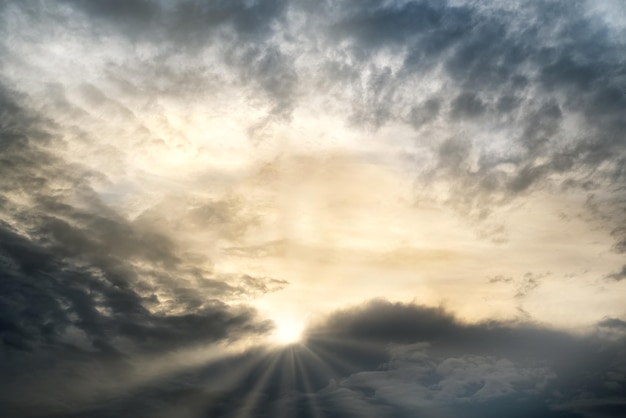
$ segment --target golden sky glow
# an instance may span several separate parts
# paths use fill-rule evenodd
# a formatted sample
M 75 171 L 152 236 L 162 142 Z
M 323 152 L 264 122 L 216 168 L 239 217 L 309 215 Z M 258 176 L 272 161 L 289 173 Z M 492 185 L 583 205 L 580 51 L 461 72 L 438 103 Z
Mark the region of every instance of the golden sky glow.
M 625 339 L 626 251 L 626 149 L 624 145 L 626 10 L 618 0 L 470 1 L 391 0 L 378 2 L 234 0 L 230 2 L 189 0 L 68 1 L 0 3 L 0 355 L 0 369 L 12 382 L 0 383 L 19 417 L 120 416 L 158 398 L 175 405 L 158 413 L 191 418 L 206 416 L 256 417 L 276 410 L 305 411 L 313 418 L 344 416 L 411 416 L 420 409 L 426 418 L 454 416 L 462 404 L 471 416 L 487 416 L 481 405 L 522 394 L 532 399 L 529 415 L 567 411 L 563 418 L 594 417 L 596 403 L 623 408 L 626 362 L 616 343 Z M 221 402 L 242 407 L 219 415 Z M 598 366 L 593 382 L 584 370 Z M 31 403 L 31 383 L 41 395 Z

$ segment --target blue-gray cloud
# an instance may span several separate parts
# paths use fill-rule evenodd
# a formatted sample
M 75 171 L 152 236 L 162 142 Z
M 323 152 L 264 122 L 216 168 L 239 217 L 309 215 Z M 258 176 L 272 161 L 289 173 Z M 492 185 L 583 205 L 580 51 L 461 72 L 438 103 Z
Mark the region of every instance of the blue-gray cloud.
M 588 194 L 586 211 L 614 237 L 613 252 L 626 252 L 625 205 L 626 149 L 624 29 L 610 25 L 584 1 L 475 2 L 419 1 L 96 1 L 0 2 L 0 282 L 0 397 L 8 416 L 156 416 L 166 410 L 172 416 L 233 416 L 275 358 L 263 351 L 251 351 L 189 374 L 181 373 L 108 398 L 85 401 L 56 384 L 58 379 L 75 388 L 90 380 L 123 381 L 138 371 L 130 366 L 135 358 L 266 334 L 273 326 L 252 308 L 229 303 L 286 287 L 285 280 L 241 274 L 225 277 L 212 269 L 210 257 L 184 248 L 161 228 L 163 208 L 152 208 L 131 222 L 94 190 L 93 183 L 107 181 L 106 175 L 87 165 L 71 163 L 55 151 L 65 146 L 65 131 L 88 144 L 97 141 L 78 125 L 104 114 L 133 131 L 133 147 L 160 141 L 128 107 L 100 86 L 84 81 L 72 98 L 58 75 L 35 57 L 23 55 L 19 45 L 54 45 L 55 41 L 72 38 L 89 49 L 112 47 L 93 70 L 110 86 L 153 105 L 158 98 L 175 97 L 184 102 L 219 93 L 225 85 L 239 87 L 266 114 L 248 129 L 252 140 L 261 142 L 263 127 L 288 120 L 314 96 L 340 108 L 346 124 L 365 133 L 400 123 L 413 129 L 413 147 L 406 145 L 407 160 L 424 151 L 433 164 L 413 170 L 419 188 L 440 180 L 449 186 L 448 203 L 474 219 L 485 220 L 494 208 L 543 189 Z M 274 416 L 279 409 L 297 416 L 543 416 L 548 417 L 623 416 L 626 366 L 622 318 L 606 318 L 597 323 L 598 335 L 576 336 L 536 325 L 489 322 L 465 325 L 444 309 L 377 301 L 331 315 L 325 322 L 309 330 L 306 351 L 274 353 L 277 365 L 285 367 L 296 356 L 308 377 L 290 381 L 279 367 L 267 378 L 268 387 L 252 405 L 251 416 Z M 179 219 L 195 227 L 219 231 L 220 238 L 236 243 L 252 223 L 231 200 L 207 199 L 191 203 Z M 247 373 L 223 390 L 214 389 L 222 377 L 251 363 Z M 47 74 L 46 84 L 34 88 L 18 83 L 20 73 Z M 516 287 L 518 302 L 540 285 L 537 277 L 530 275 Z M 611 283 L 624 280 L 626 268 L 605 276 Z M 110 165 L 122 164 L 121 153 L 111 152 Z M 34 381 L 38 391 L 28 392 Z

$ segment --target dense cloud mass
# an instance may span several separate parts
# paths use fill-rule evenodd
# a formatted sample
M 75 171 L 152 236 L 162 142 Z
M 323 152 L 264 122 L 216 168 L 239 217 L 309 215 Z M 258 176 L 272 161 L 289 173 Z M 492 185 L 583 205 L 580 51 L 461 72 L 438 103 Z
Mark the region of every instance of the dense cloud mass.
M 444 310 L 412 305 L 393 304 L 383 301 L 374 301 L 366 305 L 336 314 L 325 324 L 314 331 L 312 347 L 347 361 L 355 360 L 369 346 L 372 363 L 381 362 L 376 366 L 353 373 L 324 389 L 324 396 L 350 399 L 368 404 L 379 411 L 371 416 L 414 416 L 418 410 L 425 416 L 497 416 L 503 414 L 514 416 L 611 416 L 623 413 L 623 386 L 611 379 L 623 375 L 624 360 L 623 335 L 609 342 L 599 335 L 579 337 L 529 324 L 510 324 L 491 322 L 472 325 L 461 323 Z
M 193 417 L 224 416 L 272 416 L 337 417 L 341 416 L 404 417 L 412 416 L 437 417 L 529 416 L 550 417 L 621 416 L 624 411 L 626 364 L 624 330 L 610 337 L 599 329 L 593 335 L 577 336 L 531 324 L 493 322 L 466 325 L 444 309 L 374 300 L 363 305 L 333 313 L 312 327 L 304 344 L 280 349 L 253 349 L 152 381 L 142 388 L 120 394 L 104 402 L 84 408 L 77 413 L 53 414 L 42 416 L 170 416 L 174 414 Z
M 252 308 L 229 306 L 226 302 L 246 294 L 269 290 L 273 280 L 246 276 L 228 279 L 214 276 L 201 260 L 194 262 L 181 256 L 175 244 L 146 225 L 129 222 L 105 204 L 89 186 L 89 180 L 99 175 L 84 167 L 71 165 L 46 150 L 53 138 L 51 123 L 29 113 L 18 106 L 9 92 L 4 92 L 2 111 L 2 209 L 1 246 L 2 252 L 1 311 L 3 396 L 13 397 L 21 379 L 56 368 L 60 363 L 84 360 L 119 362 L 136 352 L 161 352 L 184 346 L 213 342 L 267 332 L 272 325 L 257 316 Z
M 0 1 L 0 415 L 10 417 L 490 417 L 620 417 L 626 415 L 626 191 L 626 6 L 618 0 L 448 1 L 118 0 Z

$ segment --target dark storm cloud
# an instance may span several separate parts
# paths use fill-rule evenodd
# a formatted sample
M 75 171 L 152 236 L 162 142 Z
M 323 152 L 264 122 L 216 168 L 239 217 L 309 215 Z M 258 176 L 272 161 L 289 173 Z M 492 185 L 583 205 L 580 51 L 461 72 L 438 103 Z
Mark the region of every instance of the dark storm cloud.
M 607 328 L 622 329 L 626 329 L 626 321 L 616 318 L 606 318 L 599 322 L 598 321 L 598 326 Z
M 294 96 L 296 92 L 297 76 L 292 64 L 293 58 L 282 53 L 276 40 L 272 39 L 285 24 L 285 15 L 288 4 L 283 0 L 245 1 L 199 1 L 187 0 L 164 3 L 149 1 L 118 1 L 108 2 L 79 0 L 68 2 L 94 24 L 91 35 L 97 39 L 112 33 L 139 44 L 152 44 L 161 50 L 156 63 L 141 62 L 142 72 L 154 66 L 157 72 L 168 71 L 172 73 L 164 80 L 175 90 L 180 86 L 192 84 L 197 93 L 198 86 L 206 83 L 205 67 L 193 68 L 181 73 L 179 64 L 170 69 L 167 59 L 181 53 L 193 56 L 212 46 L 219 46 L 221 56 L 216 57 L 228 66 L 229 70 L 238 75 L 240 83 L 257 89 L 272 103 L 271 116 L 280 118 L 288 117 L 293 107 Z
M 50 83 L 45 87 L 46 98 L 39 107 L 37 98 L 3 87 L 0 98 L 0 181 L 2 222 L 0 226 L 0 280 L 1 403 L 15 398 L 9 409 L 24 408 L 24 414 L 53 414 L 58 408 L 52 404 L 67 403 L 66 410 L 101 397 L 120 395 L 114 380 L 129 382 L 140 381 L 144 372 L 133 365 L 137 358 L 165 356 L 172 352 L 266 333 L 273 327 L 250 307 L 229 305 L 232 300 L 245 300 L 286 287 L 287 281 L 247 275 L 223 275 L 213 272 L 209 258 L 180 247 L 163 228 L 163 218 L 152 209 L 132 222 L 114 210 L 91 186 L 93 182 L 108 182 L 107 176 L 89 168 L 67 162 L 54 148 L 63 147 L 68 134 L 99 147 L 79 125 L 97 122 L 103 114 L 115 120 L 119 127 L 133 133 L 130 144 L 154 143 L 155 137 L 126 105 L 95 84 L 82 83 L 73 96 L 62 83 Z M 220 26 L 240 37 L 232 43 L 242 48 L 229 48 L 229 58 L 244 84 L 250 83 L 265 92 L 275 104 L 275 114 L 288 113 L 293 75 L 280 51 L 260 47 L 274 19 L 278 19 L 282 9 L 281 3 L 244 5 L 231 2 L 208 4 L 186 2 L 164 9 L 154 2 L 69 2 L 93 24 L 88 32 L 79 34 L 92 41 L 118 34 L 138 44 L 155 42 L 168 51 L 186 43 L 188 52 L 215 41 Z M 194 70 L 182 75 L 176 67 L 141 61 L 127 66 L 110 62 L 111 75 L 123 91 L 138 94 L 181 94 L 183 87 L 204 78 Z M 232 201 L 195 202 L 180 215 L 194 228 L 213 229 L 225 239 L 234 239 L 246 230 L 249 220 L 239 218 Z M 31 30 L 45 30 L 69 17 L 55 3 L 44 18 L 41 5 L 12 3 L 7 11 L 38 22 Z M 154 68 L 155 77 L 142 84 L 129 77 L 134 65 L 146 69 Z M 99 150 L 110 154 L 109 165 L 121 164 L 122 153 L 104 144 Z M 61 378 L 63 383 L 56 387 L 50 382 Z M 244 37 L 254 39 L 253 43 L 240 42 Z M 47 120 L 45 110 L 57 115 Z M 158 35 L 163 28 L 167 36 Z
M 207 80 L 206 69 L 187 65 L 183 71 L 171 58 L 181 54 L 195 55 L 212 46 L 221 47 L 216 60 L 227 65 L 243 85 L 254 87 L 271 103 L 267 118 L 249 131 L 255 136 L 269 120 L 287 118 L 300 103 L 302 92 L 313 87 L 319 93 L 339 91 L 347 100 L 353 113 L 347 117 L 360 126 L 380 127 L 388 122 L 404 121 L 421 130 L 440 119 L 453 131 L 463 131 L 466 126 L 480 126 L 507 140 L 516 152 L 486 153 L 471 135 L 463 134 L 464 158 L 478 152 L 478 168 L 467 164 L 447 179 L 454 185 L 451 199 L 470 212 L 483 213 L 492 205 L 550 184 L 555 178 L 566 187 L 609 187 L 624 181 L 623 113 L 626 106 L 623 90 L 626 74 L 620 46 L 623 39 L 581 1 L 520 2 L 508 7 L 493 3 L 482 4 L 421 1 L 403 2 L 354 2 L 211 1 L 205 2 L 181 1 L 168 4 L 144 1 L 119 2 L 79 1 L 67 3 L 92 23 L 94 40 L 110 33 L 140 44 L 152 44 L 161 51 L 155 62 L 137 62 L 135 70 L 143 73 L 151 67 L 171 73 L 165 78 L 173 90 L 192 84 L 197 91 Z M 427 97 L 409 88 L 418 80 L 433 76 L 439 70 L 446 87 L 432 88 Z M 316 64 L 316 74 L 310 74 L 297 63 L 305 55 Z M 294 17 L 306 15 L 307 26 L 296 31 Z M 446 159 L 445 143 L 439 151 L 440 159 Z M 385 63 L 378 54 L 394 60 L 397 64 Z M 513 170 L 503 171 L 502 164 L 512 165 Z M 307 73 L 306 83 L 299 73 Z M 578 124 L 573 131 L 567 125 Z
M 616 341 L 594 336 L 576 336 L 530 324 L 491 322 L 470 325 L 460 322 L 444 309 L 407 304 L 395 304 L 380 300 L 336 313 L 309 331 L 309 347 L 345 364 L 365 359 L 361 364 L 368 372 L 348 372 L 350 376 L 328 390 L 340 398 L 347 393 L 373 405 L 395 405 L 397 416 L 408 416 L 417 410 L 430 417 L 445 413 L 451 416 L 485 416 L 490 414 L 513 416 L 579 416 L 574 407 L 563 406 L 587 393 L 590 417 L 612 410 L 606 416 L 621 416 L 625 407 L 615 400 L 624 395 L 626 361 L 622 336 Z M 623 321 L 612 317 L 599 323 L 601 327 L 620 328 Z
M 427 123 L 433 120 L 438 114 L 441 106 L 439 101 L 436 99 L 429 99 L 424 102 L 420 104 L 415 106 L 411 109 L 410 120 L 411 125 L 418 128 Z
M 320 47 L 328 56 L 319 56 L 323 77 L 352 92 L 355 121 L 369 118 L 378 126 L 391 119 L 404 120 L 413 108 L 421 106 L 426 98 L 413 96 L 406 86 L 412 77 L 428 75 L 434 66 L 443 62 L 443 74 L 451 83 L 451 88 L 436 90 L 417 119 L 431 120 L 445 102 L 449 122 L 455 124 L 467 120 L 496 126 L 506 121 L 517 143 L 525 149 L 515 162 L 518 169 L 509 180 L 511 191 L 517 193 L 557 172 L 598 166 L 603 161 L 624 158 L 619 134 L 624 126 L 622 115 L 626 102 L 622 85 L 626 79 L 618 34 L 613 34 L 600 17 L 590 14 L 582 1 L 554 1 L 521 3 L 509 8 L 488 4 L 481 7 L 470 3 L 454 5 L 430 1 L 371 3 L 257 1 L 253 2 L 179 1 L 168 5 L 145 1 L 116 2 L 78 1 L 69 3 L 95 23 L 94 36 L 98 36 L 98 21 L 116 27 L 116 35 L 132 37 L 138 31 L 139 42 L 156 43 L 166 57 L 191 46 L 193 54 L 210 45 L 223 44 L 228 53 L 216 58 L 227 61 L 245 82 L 251 81 L 275 101 L 276 109 L 291 108 L 300 82 L 293 62 L 309 48 L 306 42 L 323 41 Z M 288 12 L 307 14 L 310 24 L 302 34 L 303 49 L 288 52 L 285 47 L 293 42 Z M 567 115 L 584 119 L 580 137 L 564 146 L 562 121 Z M 375 54 L 382 51 L 400 60 L 400 68 L 375 62 Z M 345 78 L 332 69 L 341 65 L 351 76 Z M 549 158 L 539 165 L 535 162 L 538 156 Z M 493 168 L 485 165 L 480 174 L 485 175 Z M 222 28 L 235 38 L 222 37 Z M 343 60 L 333 61 L 328 57 L 339 55 Z
M 443 309 L 376 300 L 353 308 L 335 312 L 309 330 L 308 338 L 304 345 L 272 350 L 253 350 L 154 382 L 150 386 L 80 412 L 95 417 L 168 416 L 209 417 L 278 417 L 282 416 L 315 417 L 473 417 L 496 416 L 563 418 L 587 416 L 620 417 L 624 412 L 623 398 L 626 388 L 626 354 L 623 347 L 623 337 L 617 340 L 594 335 L 576 336 L 530 324 L 493 322 L 465 324 Z M 621 327 L 621 320 L 611 318 L 599 323 L 601 327 Z
M 388 121 L 408 120 L 416 129 L 423 129 L 437 113 L 443 114 L 449 130 L 463 130 L 466 125 L 479 126 L 494 133 L 494 142 L 500 135 L 506 137 L 509 144 L 503 153 L 484 153 L 474 138 L 466 134 L 459 140 L 464 146 L 451 148 L 445 141 L 439 151 L 440 165 L 445 164 L 458 149 L 464 150 L 455 155 L 455 163 L 462 163 L 478 152 L 478 167 L 463 163 L 449 178 L 453 186 L 451 200 L 465 211 L 482 215 L 493 205 L 551 184 L 557 176 L 568 187 L 611 187 L 624 182 L 625 147 L 622 138 L 626 97 L 623 93 L 625 61 L 620 51 L 624 38 L 616 29 L 614 33 L 600 17 L 589 12 L 584 2 L 576 1 L 518 2 L 508 8 L 496 3 L 476 4 L 417 1 L 378 3 L 329 3 L 328 10 L 333 10 L 328 39 L 331 49 L 336 48 L 349 57 L 344 63 L 357 78 L 347 82 L 341 75 L 336 81 L 355 90 L 353 105 L 358 122 L 378 127 Z M 429 104 L 443 103 L 425 107 L 422 97 L 407 88 L 413 81 L 430 74 L 438 64 L 443 64 L 443 76 L 448 85 L 431 93 Z M 401 60 L 400 68 L 374 60 L 378 52 Z M 610 205 L 624 208 L 620 201 L 621 191 L 612 190 L 614 198 Z M 610 219 L 609 226 L 623 222 L 623 217 Z M 567 123 L 579 123 L 575 130 L 568 129 Z M 508 164 L 514 170 L 502 171 L 502 164 Z
M 19 95 L 3 88 L 0 97 L 0 187 L 2 191 L 0 233 L 0 330 L 2 403 L 14 396 L 19 389 L 29 394 L 27 388 L 54 375 L 57 368 L 65 366 L 70 374 L 83 375 L 86 381 L 106 377 L 106 373 L 91 373 L 90 369 L 103 360 L 121 362 L 136 355 L 165 354 L 170 351 L 265 333 L 271 328 L 271 323 L 258 317 L 253 309 L 246 307 L 231 307 L 227 302 L 232 299 L 275 291 L 285 286 L 286 281 L 245 275 L 241 278 L 221 277 L 203 266 L 204 258 L 183 253 L 170 238 L 152 230 L 150 222 L 130 223 L 105 204 L 89 185 L 90 180 L 101 175 L 86 168 L 68 164 L 46 147 L 54 140 L 55 127 L 53 123 L 21 107 Z M 50 393 L 56 393 L 60 402 L 71 402 L 71 396 L 46 385 L 40 393 L 31 395 L 34 403 L 43 402 Z
M 462 350 L 466 354 L 486 354 L 495 355 L 502 353 L 519 358 L 529 355 L 546 358 L 562 355 L 566 358 L 568 350 L 562 352 L 558 351 L 571 343 L 576 348 L 575 338 L 566 334 L 537 327 L 493 322 L 475 325 L 466 325 L 458 321 L 452 314 L 441 308 L 434 308 L 411 304 L 391 303 L 381 299 L 355 308 L 335 313 L 320 327 L 309 330 L 308 334 L 313 343 L 342 345 L 341 340 L 367 341 L 382 344 L 380 348 L 384 350 L 384 345 L 389 343 L 406 344 L 425 342 L 437 347 L 438 352 Z
M 173 38 L 177 41 L 186 42 L 206 42 L 211 33 L 223 27 L 230 27 L 240 36 L 266 37 L 272 30 L 271 25 L 283 19 L 287 3 L 281 0 L 245 1 L 201 1 L 187 0 L 165 3 L 145 0 L 113 1 L 104 2 L 96 0 L 67 0 L 66 2 L 85 13 L 88 17 L 105 22 L 130 35 L 146 39 L 156 35 L 158 31 L 165 30 L 168 37 L 157 39 L 161 41 Z
M 451 113 L 454 118 L 472 118 L 481 116 L 485 110 L 485 106 L 481 99 L 474 93 L 466 92 L 459 95 L 452 103 L 452 108 Z
M 252 416 L 347 417 L 535 416 L 539 417 L 624 416 L 626 373 L 622 318 L 605 318 L 597 324 L 600 334 L 615 330 L 618 335 L 575 336 L 536 325 L 493 322 L 466 325 L 445 309 L 377 301 L 335 313 L 309 331 L 306 346 L 272 354 L 256 350 L 197 370 L 159 378 L 123 394 L 91 398 L 75 407 L 82 396 L 66 391 L 101 378 L 109 389 L 130 379 L 133 355 L 158 355 L 178 349 L 264 333 L 271 327 L 250 308 L 231 308 L 229 299 L 280 290 L 287 282 L 265 277 L 223 277 L 210 270 L 210 260 L 188 256 L 171 237 L 157 228 L 159 214 L 148 211 L 132 223 L 117 213 L 90 186 L 104 175 L 66 162 L 54 152 L 62 126 L 31 109 L 40 101 L 2 88 L 0 98 L 0 399 L 8 416 L 190 416 L 234 416 L 244 404 Z M 21 22 L 9 14 L 18 9 L 25 24 L 14 34 L 0 28 L 6 40 L 0 50 L 7 62 L 29 60 L 10 48 L 15 36 L 34 41 L 59 35 L 50 29 L 61 27 L 93 47 L 112 37 L 134 47 L 151 46 L 157 51 L 149 60 L 138 54 L 109 57 L 105 77 L 129 95 L 195 97 L 218 90 L 225 80 L 189 60 L 214 46 L 219 52 L 209 57 L 227 68 L 239 86 L 251 89 L 270 104 L 267 117 L 249 131 L 255 135 L 273 120 L 287 120 L 307 91 L 335 94 L 347 102 L 346 120 L 359 127 L 376 130 L 388 123 L 405 122 L 415 129 L 416 141 L 431 148 L 436 168 L 423 178 L 449 181 L 452 205 L 483 219 L 492 207 L 546 186 L 607 192 L 603 207 L 588 205 L 589 211 L 613 231 L 616 252 L 626 249 L 624 219 L 626 72 L 622 35 L 588 12 L 583 1 L 521 2 L 508 9 L 494 3 L 429 1 L 395 2 L 361 1 L 100 1 L 46 3 L 0 2 L 6 21 Z M 127 106 L 95 85 L 83 84 L 79 90 L 82 107 L 69 99 L 62 84 L 49 84 L 45 100 L 71 122 L 102 112 L 138 132 L 133 141 L 155 141 Z M 233 241 L 249 227 L 230 200 L 197 203 L 183 218 L 195 226 L 214 229 Z M 514 282 L 514 298 L 523 299 L 540 284 L 540 277 L 531 275 Z M 502 141 L 499 151 L 485 151 L 476 130 L 493 133 L 490 142 Z M 430 138 L 427 130 L 439 124 L 450 130 L 443 138 Z M 268 248 L 232 246 L 231 252 L 261 254 Z M 251 387 L 263 380 L 266 388 L 250 398 Z M 620 282 L 626 275 L 626 268 L 606 277 Z M 289 26 L 303 14 L 307 23 L 301 29 Z M 416 80 L 426 80 L 428 90 L 413 89 Z M 507 283 L 514 279 L 496 277 L 491 281 Z M 295 360 L 301 371 L 289 375 Z

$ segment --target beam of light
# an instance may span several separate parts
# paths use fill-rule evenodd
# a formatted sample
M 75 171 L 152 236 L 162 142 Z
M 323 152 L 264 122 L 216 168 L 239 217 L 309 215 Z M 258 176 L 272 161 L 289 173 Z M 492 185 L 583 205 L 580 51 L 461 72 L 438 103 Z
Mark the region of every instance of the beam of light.
M 363 340 L 363 339 L 348 338 L 338 335 L 329 336 L 313 335 L 305 344 L 311 353 L 318 356 L 322 362 L 327 361 L 337 367 L 342 367 L 348 370 L 353 370 L 359 366 L 352 362 L 333 354 L 330 350 L 324 348 L 325 345 L 341 346 L 343 348 L 352 349 L 359 353 L 375 355 L 387 351 L 389 347 L 389 343 Z
M 328 365 L 330 369 L 334 370 L 336 375 L 344 373 L 348 371 L 351 371 L 359 369 L 354 365 L 356 364 L 347 361 L 329 353 L 328 354 L 328 350 L 320 349 L 320 347 L 315 347 L 315 350 L 311 350 L 319 361 Z
M 293 386 L 297 381 L 298 377 L 297 370 L 295 366 L 295 355 L 294 355 L 296 348 L 289 346 L 285 351 L 287 357 L 287 361 L 284 370 L 283 377 L 286 377 L 283 381 L 284 384 Z
M 302 345 L 303 349 L 310 355 L 311 360 L 315 362 L 316 366 L 326 374 L 331 377 L 335 377 L 339 374 L 338 371 L 330 367 L 330 365 L 321 358 L 317 353 L 310 349 L 307 345 Z
M 298 372 L 301 377 L 305 392 L 303 396 L 306 400 L 309 408 L 314 418 L 323 418 L 323 416 L 319 406 L 317 400 L 313 386 L 311 382 L 310 377 L 306 369 L 302 363 L 302 358 L 300 355 L 296 355 L 295 358 L 296 368 Z
M 228 367 L 217 376 L 210 376 L 210 382 L 207 382 L 206 388 L 212 388 L 210 384 L 217 384 L 219 389 L 231 388 L 239 384 L 247 374 L 251 373 L 254 368 L 259 366 L 270 358 L 270 354 L 267 352 L 259 356 L 253 355 L 235 368 L 231 366 Z
M 282 397 L 283 395 L 296 390 L 298 386 L 294 356 L 295 346 L 291 345 L 280 351 L 279 355 L 280 359 L 279 366 L 280 370 L 278 370 L 279 376 L 277 387 L 278 394 Z M 275 404 L 274 405 L 272 416 L 280 417 L 287 416 L 288 411 L 279 405 Z
M 271 356 L 265 351 L 264 353 L 254 354 L 242 361 L 235 364 L 229 364 L 223 367 L 215 373 L 212 370 L 203 384 L 197 386 L 204 390 L 207 396 L 202 396 L 192 401 L 187 400 L 185 403 L 185 410 L 192 416 L 198 416 L 203 413 L 207 413 L 208 408 L 215 402 L 219 402 L 221 398 L 210 398 L 210 392 L 227 392 L 232 390 L 244 380 L 246 375 L 249 375 L 254 368 L 259 366 Z M 177 405 L 169 409 L 164 410 L 156 418 L 168 418 L 172 416 L 178 416 L 180 412 Z
M 87 382 L 87 376 L 78 377 L 75 381 L 64 383 L 69 388 L 66 392 L 69 396 L 66 402 L 74 410 L 79 412 L 106 399 L 130 396 L 146 386 L 160 380 L 164 381 L 178 374 L 215 364 L 233 355 L 235 351 L 242 347 L 237 344 L 220 343 L 209 346 L 198 346 L 190 347 L 166 354 L 146 355 L 128 360 L 99 360 L 98 369 L 105 370 L 104 375 L 94 377 L 92 374 Z M 54 374 L 37 375 L 38 382 L 46 382 L 57 379 Z M 121 374 L 116 374 L 117 370 L 122 370 Z M 36 388 L 37 382 L 33 382 L 33 387 Z
M 268 382 L 277 369 L 277 365 L 279 364 L 280 357 L 280 353 L 275 352 L 269 355 L 270 363 L 251 389 L 249 391 L 242 401 L 241 406 L 234 418 L 246 418 L 253 417 L 254 411 L 258 404 L 263 392 L 268 386 Z
M 372 350 L 378 350 L 387 347 L 389 343 L 376 341 L 369 339 L 352 337 L 352 338 L 339 334 L 332 334 L 310 333 L 307 336 L 307 340 L 311 342 L 333 343 L 357 347 L 360 349 L 364 348 Z

